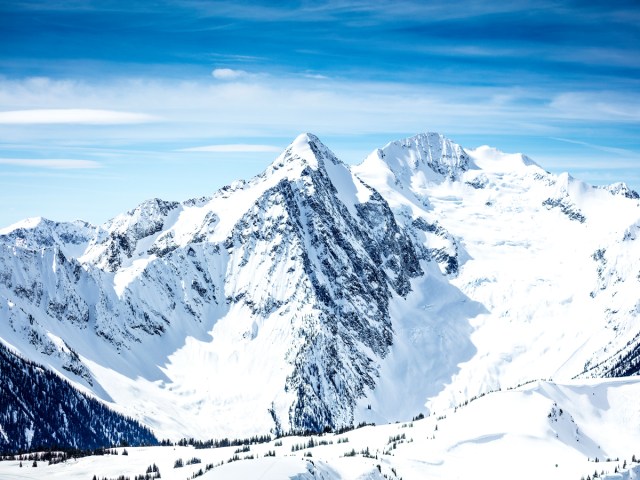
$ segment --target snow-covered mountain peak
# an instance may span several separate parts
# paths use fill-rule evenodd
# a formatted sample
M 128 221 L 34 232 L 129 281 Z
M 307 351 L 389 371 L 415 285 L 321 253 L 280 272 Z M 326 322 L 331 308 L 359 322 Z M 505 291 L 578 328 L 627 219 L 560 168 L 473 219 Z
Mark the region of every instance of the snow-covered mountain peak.
M 316 136 L 310 133 L 302 133 L 285 149 L 267 169 L 265 173 L 268 176 L 277 175 L 286 172 L 287 176 L 296 175 L 303 170 L 308 167 L 314 170 L 319 170 L 323 169 L 327 160 L 332 164 L 337 165 L 342 163 L 329 148 L 324 145 Z
M 7 227 L 0 229 L 0 235 L 9 235 L 27 231 L 37 231 L 41 232 L 46 231 L 51 231 L 55 229 L 59 229 L 67 231 L 72 230 L 90 230 L 94 228 L 88 223 L 81 220 L 77 220 L 70 222 L 58 222 L 39 216 L 37 217 L 31 217 L 17 222 Z
M 467 149 L 466 151 L 473 160 L 476 166 L 485 171 L 495 173 L 508 173 L 522 171 L 528 167 L 532 166 L 540 168 L 540 166 L 527 156 L 521 153 L 515 153 L 511 154 L 503 152 L 493 147 L 484 145 L 474 149 Z
M 572 186 L 576 181 L 568 172 L 562 172 L 556 176 L 555 186 L 559 194 L 565 194 L 569 192 Z
M 157 198 L 153 198 L 144 201 L 133 209 L 127 212 L 127 215 L 132 216 L 137 216 L 139 217 L 153 215 L 165 215 L 172 209 L 178 206 L 178 202 L 167 201 Z
M 335 154 L 314 135 L 309 133 L 303 133 L 297 137 L 267 169 L 264 173 L 256 177 L 246 185 L 255 190 L 260 190 L 253 187 L 262 184 L 261 190 L 266 186 L 285 179 L 298 183 L 310 192 L 315 190 L 316 186 L 311 179 L 312 175 L 318 179 L 322 178 L 350 211 L 352 215 L 357 215 L 354 205 L 368 201 L 373 191 L 354 175 L 348 166 L 337 158 Z
M 0 229 L 0 235 L 5 235 L 9 234 L 14 231 L 20 229 L 30 229 L 35 227 L 41 223 L 44 220 L 43 217 L 30 217 L 19 221 L 4 228 Z
M 159 235 L 174 223 L 184 206 L 178 202 L 165 201 L 155 198 L 143 202 L 133 209 L 110 220 L 100 227 L 86 250 L 80 259 L 83 262 L 93 263 L 108 271 L 113 272 L 122 266 L 129 264 L 134 253 L 138 254 L 150 247 Z
M 320 153 L 327 156 L 334 157 L 333 153 L 322 143 L 318 137 L 310 133 L 302 133 L 296 137 L 292 143 L 288 146 L 286 150 L 305 159 L 306 161 L 314 162 L 318 160 L 318 153 Z
M 117 231 L 123 233 L 128 230 L 138 239 L 149 235 L 151 231 L 162 229 L 163 220 L 170 212 L 180 206 L 179 202 L 165 201 L 157 198 L 153 198 L 143 202 L 133 209 L 124 214 L 117 216 L 106 224 L 108 231 Z
M 367 157 L 361 165 L 362 170 L 374 169 L 379 170 L 381 166 L 385 166 L 399 179 L 409 180 L 413 177 L 420 176 L 430 181 L 440 181 L 445 178 L 456 179 L 471 166 L 470 158 L 462 147 L 438 133 L 428 132 L 389 143 L 382 148 L 375 151 Z
M 96 231 L 95 227 L 86 222 L 78 220 L 71 222 L 57 222 L 41 217 L 31 217 L 0 230 L 0 242 L 32 250 L 37 250 L 55 245 L 59 246 L 66 255 L 75 256 L 82 252 Z
M 566 196 L 570 197 L 575 201 L 581 203 L 588 198 L 601 198 L 605 196 L 604 193 L 597 188 L 580 180 L 575 178 L 569 172 L 563 172 L 554 177 L 555 195 L 558 197 Z
M 630 189 L 626 183 L 622 182 L 617 182 L 612 184 L 600 187 L 609 192 L 613 195 L 617 195 L 632 199 L 640 199 L 640 195 L 634 190 Z

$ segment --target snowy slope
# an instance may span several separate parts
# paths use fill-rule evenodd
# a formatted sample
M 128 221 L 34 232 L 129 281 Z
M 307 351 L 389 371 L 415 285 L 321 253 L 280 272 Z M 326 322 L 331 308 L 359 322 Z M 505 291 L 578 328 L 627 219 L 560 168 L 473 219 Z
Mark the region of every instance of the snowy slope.
M 152 199 L 100 226 L 29 219 L 0 231 L 0 339 L 23 355 L 51 368 L 81 388 L 154 429 L 159 438 L 207 438 L 341 428 L 361 421 L 383 423 L 410 418 L 420 412 L 441 411 L 484 392 L 542 378 L 567 381 L 573 377 L 635 375 L 640 357 L 637 287 L 640 271 L 638 195 L 621 184 L 596 189 L 567 175 L 551 175 L 524 155 L 503 153 L 487 147 L 467 151 L 442 135 L 429 133 L 391 143 L 373 152 L 361 165 L 349 169 L 312 134 L 301 134 L 263 173 L 250 180 L 236 182 L 207 197 L 178 202 Z
M 266 443 L 247 446 L 210 449 L 174 446 L 127 449 L 129 455 L 115 455 L 89 457 L 54 465 L 41 462 L 35 468 L 25 460 L 21 469 L 19 459 L 0 462 L 0 477 L 19 478 L 82 479 L 141 475 L 152 465 L 157 465 L 163 479 L 188 479 L 202 471 L 202 479 L 245 478 L 278 479 L 286 478 L 335 480 L 340 479 L 433 479 L 452 480 L 461 478 L 524 479 L 578 479 L 595 475 L 610 480 L 640 478 L 640 463 L 631 460 L 640 457 L 640 413 L 637 407 L 640 385 L 638 379 L 573 382 L 566 383 L 536 382 L 516 389 L 493 392 L 462 405 L 419 420 L 365 427 L 343 433 L 283 438 Z M 183 466 L 175 468 L 176 460 L 182 460 Z M 194 457 L 201 462 L 188 464 Z
M 431 134 L 393 143 L 373 153 L 353 170 L 368 184 L 377 189 L 408 227 L 421 222 L 438 225 L 451 241 L 447 251 L 456 254 L 460 268 L 450 274 L 450 282 L 471 300 L 481 304 L 483 311 L 476 315 L 468 312 L 471 331 L 469 339 L 475 352 L 462 362 L 444 390 L 429 400 L 429 407 L 437 410 L 488 390 L 539 378 L 570 379 L 614 352 L 631 350 L 626 344 L 639 333 L 637 284 L 640 265 L 634 233 L 640 213 L 638 200 L 624 188 L 598 189 L 585 184 L 567 174 L 551 175 L 522 154 L 504 154 L 488 147 L 467 151 L 468 161 L 451 161 L 451 155 L 442 154 L 442 168 L 434 169 L 427 175 L 422 172 L 430 167 L 425 163 L 409 161 L 413 144 L 430 145 L 434 153 L 459 151 L 451 142 L 437 135 Z M 428 248 L 433 240 L 426 236 L 418 239 Z M 598 373 L 610 371 L 604 364 Z

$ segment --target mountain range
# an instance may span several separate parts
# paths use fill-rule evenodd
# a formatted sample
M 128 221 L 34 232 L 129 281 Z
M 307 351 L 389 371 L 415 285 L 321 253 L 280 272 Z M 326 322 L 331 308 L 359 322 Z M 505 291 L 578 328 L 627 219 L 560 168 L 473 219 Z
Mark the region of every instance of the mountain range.
M 0 230 L 0 338 L 12 362 L 33 362 L 84 396 L 153 431 L 158 438 L 194 437 L 198 439 L 338 430 L 361 422 L 382 424 L 440 412 L 488 392 L 541 379 L 556 381 L 637 375 L 640 370 L 640 196 L 622 183 L 596 188 L 566 174 L 552 175 L 523 154 L 505 154 L 489 147 L 466 149 L 437 133 L 428 133 L 390 143 L 372 153 L 357 167 L 344 164 L 314 135 L 302 134 L 260 175 L 222 188 L 209 197 L 177 202 L 151 199 L 97 227 L 81 221 L 66 223 L 34 217 Z M 2 402 L 0 433 L 15 430 L 15 411 L 29 412 L 38 394 L 20 391 L 21 402 Z M 5 448 L 29 448 L 28 434 L 17 444 L 6 440 Z M 0 377 L 0 392 L 19 384 Z M 55 428 L 73 432 L 74 423 L 60 423 Z M 28 429 L 48 419 L 32 416 Z M 140 433 L 139 442 L 152 440 Z M 124 438 L 111 432 L 105 438 Z

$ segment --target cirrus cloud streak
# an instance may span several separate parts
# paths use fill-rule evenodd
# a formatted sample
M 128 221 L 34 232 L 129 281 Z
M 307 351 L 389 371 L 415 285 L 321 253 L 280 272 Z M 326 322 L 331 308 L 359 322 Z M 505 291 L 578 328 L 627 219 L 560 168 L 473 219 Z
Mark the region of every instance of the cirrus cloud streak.
M 92 160 L 78 159 L 35 159 L 13 158 L 0 158 L 0 165 L 6 165 L 30 168 L 61 169 L 94 169 L 103 167 L 100 163 Z
M 0 112 L 0 124 L 87 124 L 102 125 L 135 124 L 145 123 L 159 120 L 159 118 L 148 114 L 131 112 L 99 109 L 73 108 L 61 108 L 59 109 L 35 109 L 4 111 Z
M 284 148 L 272 145 L 248 144 L 220 144 L 218 145 L 214 145 L 195 147 L 181 149 L 178 151 L 191 152 L 207 152 L 230 153 L 243 153 L 266 152 L 281 152 Z

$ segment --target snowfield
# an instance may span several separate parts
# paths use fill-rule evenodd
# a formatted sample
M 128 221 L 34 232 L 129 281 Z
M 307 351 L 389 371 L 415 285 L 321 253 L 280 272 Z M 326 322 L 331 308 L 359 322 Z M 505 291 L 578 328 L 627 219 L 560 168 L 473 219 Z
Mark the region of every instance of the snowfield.
M 55 465 L 40 462 L 35 469 L 25 460 L 21 469 L 18 461 L 0 461 L 0 478 L 65 479 L 115 478 L 120 475 L 133 477 L 145 473 L 149 466 L 156 464 L 163 479 L 186 480 L 202 468 L 204 479 L 383 479 L 455 479 L 478 478 L 507 479 L 576 479 L 598 476 L 611 480 L 640 478 L 640 464 L 632 462 L 633 457 L 640 459 L 640 378 L 629 379 L 578 381 L 562 384 L 540 381 L 509 390 L 492 392 L 458 407 L 435 413 L 423 419 L 355 429 L 342 434 L 284 437 L 269 443 L 251 445 L 245 452 L 239 447 L 196 449 L 192 447 L 159 447 L 127 448 L 128 456 L 122 456 L 123 447 L 117 449 L 120 454 L 85 458 Z M 173 468 L 178 459 L 183 460 L 184 467 Z M 186 465 L 195 456 L 201 463 Z M 275 456 L 264 456 L 273 451 Z M 240 459 L 229 462 L 235 456 Z

